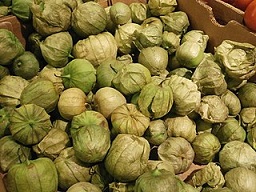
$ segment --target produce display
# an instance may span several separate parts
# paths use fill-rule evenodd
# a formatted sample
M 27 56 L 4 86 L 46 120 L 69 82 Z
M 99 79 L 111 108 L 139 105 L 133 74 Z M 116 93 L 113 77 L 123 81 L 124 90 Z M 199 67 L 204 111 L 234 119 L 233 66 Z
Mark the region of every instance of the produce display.
M 245 26 L 249 28 L 251 31 L 256 32 L 256 1 L 254 0 L 222 0 L 225 2 L 245 12 L 243 17 Z
M 98 1 L 73 0 L 3 0 L 0 5 L 0 15 L 14 14 L 22 23 L 30 24 L 34 30 L 28 35 L 26 48 L 10 30 L 0 28 L 0 169 L 7 192 L 66 192 L 88 191 L 93 192 L 184 192 L 256 192 L 256 83 L 250 80 L 256 74 L 256 45 L 233 41 L 227 39 L 214 48 L 214 52 L 207 52 L 209 36 L 202 31 L 191 28 L 189 16 L 178 8 L 178 0 L 150 0 L 146 3 L 134 2 L 127 4 L 118 1 L 104 8 Z M 181 176 L 187 173 L 194 164 L 200 167 L 185 178 Z

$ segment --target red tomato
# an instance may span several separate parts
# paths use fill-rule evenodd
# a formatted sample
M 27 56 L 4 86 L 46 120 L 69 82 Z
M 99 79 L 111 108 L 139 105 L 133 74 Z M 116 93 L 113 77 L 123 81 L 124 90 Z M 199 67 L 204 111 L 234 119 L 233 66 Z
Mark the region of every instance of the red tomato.
M 244 22 L 247 27 L 251 30 L 255 32 L 256 32 L 256 0 L 255 0 L 251 2 L 247 7 L 244 14 Z
M 234 0 L 232 4 L 233 6 L 243 11 L 245 11 L 246 7 L 254 0 Z

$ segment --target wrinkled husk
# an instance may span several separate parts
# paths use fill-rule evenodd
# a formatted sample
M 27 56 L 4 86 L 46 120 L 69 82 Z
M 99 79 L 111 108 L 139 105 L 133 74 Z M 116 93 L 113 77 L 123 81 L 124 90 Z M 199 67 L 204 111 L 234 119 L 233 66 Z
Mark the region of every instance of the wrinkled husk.
M 228 86 L 228 90 L 229 89 L 232 91 L 236 91 L 240 88 L 247 83 L 248 80 L 243 80 L 230 77 L 226 75 L 225 78 Z
M 178 35 L 182 35 L 187 32 L 189 25 L 190 27 L 190 23 L 188 17 L 188 16 L 185 12 L 181 11 L 174 11 L 176 12 L 171 12 L 163 16 L 160 16 L 160 18 L 163 23 L 164 27 L 164 31 L 173 32 Z
M 228 107 L 225 104 L 218 95 L 207 95 L 202 97 L 200 104 L 196 111 L 201 117 L 204 121 L 211 123 L 220 123 L 224 121 L 228 117 L 229 111 Z
M 201 93 L 198 89 L 197 85 L 194 82 L 187 78 L 176 75 L 172 75 L 166 79 L 164 83 L 169 86 L 170 86 L 173 91 L 173 97 L 174 105 L 173 107 L 176 114 L 181 115 L 187 115 L 192 112 L 199 107 L 201 98 Z
M 167 85 L 162 84 L 161 82 L 157 83 L 151 82 L 144 86 L 141 91 L 138 97 L 138 106 L 140 110 L 144 115 L 149 117 L 152 118 L 160 118 L 166 115 L 171 109 L 173 105 L 173 92 L 171 87 Z
M 256 122 L 256 107 L 250 107 L 246 108 L 242 108 L 240 114 L 239 112 L 241 124 L 247 131 L 251 129 L 251 128 Z
M 21 93 L 20 97 L 20 101 L 21 105 L 30 104 L 34 104 L 39 106 L 43 108 L 48 112 L 51 112 L 56 108 L 59 97 L 59 94 L 58 94 L 52 81 L 49 80 L 44 78 L 38 78 L 29 82 L 29 84 L 25 87 Z
M 30 7 L 32 4 L 33 0 L 12 0 L 11 9 L 11 13 L 24 22 L 26 22 L 30 21 L 32 17 L 32 13 L 30 9 Z
M 115 32 L 115 34 L 114 36 L 117 43 L 118 51 L 122 54 L 129 54 L 133 52 L 136 48 L 134 44 L 133 45 L 134 38 L 135 40 L 135 36 L 134 34 L 136 30 L 139 31 L 142 29 L 141 25 L 134 23 L 126 23 L 126 24 L 118 26 Z
M 1 5 L 0 8 L 0 17 L 3 17 L 8 15 L 11 11 L 9 7 L 4 5 Z
M 197 67 L 194 72 L 191 78 L 193 82 L 195 82 L 203 95 L 211 95 L 209 94 L 216 95 L 220 95 L 227 91 L 227 84 L 225 79 L 225 75 L 222 73 L 221 69 L 217 63 L 209 59 L 204 59 Z
M 91 110 L 87 110 L 82 113 L 78 115 L 74 116 L 71 122 L 71 126 L 70 129 L 71 135 L 76 134 L 81 128 L 92 125 L 98 125 L 102 127 L 104 127 L 104 129 L 109 130 L 109 127 L 107 119 L 99 112 Z
M 111 129 L 111 133 L 114 135 L 121 134 L 121 133 L 126 134 L 133 134 L 139 136 L 143 136 L 144 133 L 148 127 L 150 122 L 150 118 L 142 114 L 137 108 L 137 106 L 131 103 L 126 103 L 116 108 L 111 114 L 111 125 L 112 125 Z
M 147 172 L 146 172 L 143 174 L 136 180 L 134 190 L 137 192 L 141 191 L 154 192 L 162 192 L 179 191 L 179 187 L 180 181 L 173 173 L 163 169 L 155 169 L 155 170 Z
M 131 10 L 131 18 L 133 23 L 141 24 L 143 21 L 149 17 L 150 17 L 150 11 L 148 5 L 149 4 L 146 4 L 138 2 L 134 2 L 129 5 L 129 6 Z
M 106 27 L 107 23 L 107 15 L 104 9 L 101 5 L 96 2 L 89 1 L 78 5 L 77 7 L 72 13 L 71 25 L 73 30 L 80 36 L 84 38 L 85 38 L 91 35 L 95 35 L 100 33 L 103 32 Z
M 246 107 L 256 107 L 256 102 L 254 98 L 256 93 L 256 83 L 252 82 L 248 82 L 240 88 L 239 87 L 237 95 L 240 100 L 241 104 L 241 105 L 243 108 Z
M 56 119 L 52 122 L 53 126 L 53 128 L 57 128 L 67 132 L 69 131 L 69 127 L 70 127 L 69 121 L 65 120 L 61 118 L 60 119 Z
M 110 131 L 99 125 L 94 124 L 82 127 L 77 131 L 71 135 L 73 142 L 73 147 L 75 151 L 75 155 L 81 160 L 86 163 L 98 163 L 102 161 L 105 157 L 109 149 L 111 144 L 110 135 Z
M 202 48 L 205 52 L 205 48 L 206 49 L 209 38 L 210 37 L 201 30 L 191 30 L 187 32 L 186 32 L 183 37 L 182 36 L 181 43 L 182 43 L 186 41 L 191 41 L 196 42 L 201 45 Z
M 31 145 L 39 143 L 47 134 L 51 129 L 52 128 L 52 124 L 50 120 L 50 115 L 47 114 L 44 108 L 41 107 L 34 104 L 24 104 L 26 105 L 22 105 L 14 110 L 11 117 L 10 118 L 10 126 L 9 128 L 12 135 L 15 140 L 25 145 Z
M 7 75 L 0 80 L 0 106 L 10 106 L 14 107 L 19 105 L 20 104 L 20 100 L 21 94 L 23 90 L 29 83 L 27 80 L 19 76 Z
M 88 191 L 93 192 L 102 192 L 100 188 L 97 186 L 89 182 L 79 182 L 72 185 L 72 186 L 68 188 L 67 192 L 90 192 Z
M 140 31 L 135 31 L 134 36 L 135 34 L 135 38 L 134 43 L 137 49 L 140 50 L 144 48 L 155 46 L 160 46 L 162 42 L 162 29 L 163 27 L 158 25 L 152 24 L 154 21 L 151 23 L 147 23 L 148 20 L 152 18 L 153 17 L 151 17 L 147 19 L 141 24 L 142 28 Z M 144 23 L 146 24 L 143 24 Z
M 163 169 L 173 173 L 174 175 L 175 173 L 175 172 L 172 162 L 163 160 L 149 160 L 147 164 L 147 167 L 145 172 L 148 171 L 152 171 L 156 169 Z
M 189 69 L 184 67 L 182 67 L 174 69 L 169 72 L 168 76 L 175 75 L 176 75 L 187 78 L 187 79 L 191 79 L 192 75 L 193 75 L 193 71 Z
M 182 173 L 188 170 L 192 163 L 194 159 L 195 154 L 191 145 L 187 140 L 181 137 L 169 137 L 158 147 L 157 152 L 159 159 L 164 161 L 168 161 L 172 163 L 176 175 L 177 174 Z
M 62 3 L 58 3 L 51 1 L 40 1 L 36 2 L 34 1 L 31 6 L 30 8 L 32 13 L 32 23 L 33 27 L 40 35 L 45 36 L 45 37 L 55 33 L 63 31 L 67 31 L 70 27 L 71 23 L 71 19 L 72 11 L 69 7 Z
M 131 60 L 127 58 L 127 61 L 126 59 L 122 61 L 123 60 L 113 59 L 107 60 L 103 62 L 98 66 L 96 70 L 97 86 L 98 88 L 107 87 L 111 87 L 112 85 L 112 81 L 117 72 L 125 65 L 131 63 L 132 63 L 132 58 Z M 128 57 L 130 56 L 128 55 L 127 55 Z
M 181 42 L 180 35 L 178 35 L 172 32 L 164 31 L 162 36 L 162 40 L 161 47 L 162 47 L 167 50 L 169 55 L 170 55 L 176 52 L 177 49 L 180 45 L 180 40 Z
M 39 156 L 37 157 L 50 157 L 48 158 L 53 159 L 57 158 L 61 151 L 70 145 L 70 141 L 69 136 L 66 132 L 60 129 L 54 128 L 52 128 L 42 140 L 37 144 L 32 147 L 33 151 Z
M 177 5 L 177 1 L 175 0 L 167 0 L 169 1 L 163 0 L 149 0 L 148 3 L 149 9 L 151 14 L 154 16 L 166 15 L 167 14 L 174 11 L 176 9 Z
M 38 74 L 39 77 L 47 79 L 53 82 L 55 88 L 58 94 L 59 94 L 64 90 L 64 86 L 62 80 L 61 76 L 60 78 L 63 68 L 57 68 L 50 66 L 52 65 L 47 65 L 43 67 Z
M 210 187 L 206 187 L 202 189 L 202 192 L 233 192 L 233 190 L 230 190 L 232 189 L 226 187 L 220 188 L 215 189 Z
M 90 171 L 91 176 L 92 174 L 91 180 L 90 182 L 95 185 L 98 186 L 103 192 L 107 187 L 108 185 L 114 181 L 112 176 L 108 173 L 104 165 L 104 161 L 93 166 L 91 170 Z
M 234 116 L 238 115 L 240 113 L 242 106 L 241 108 L 241 103 L 239 98 L 238 98 L 236 94 L 228 89 L 227 88 L 226 92 L 223 93 L 220 97 L 221 99 L 225 104 L 228 108 L 229 110 L 229 115 Z
M 7 29 L 0 29 L 0 46 L 1 50 L 0 57 L 0 65 L 10 65 L 15 58 L 24 53 L 25 50 L 19 39 L 15 36 L 13 32 Z
M 220 151 L 219 154 L 219 161 L 220 165 L 224 172 L 228 171 L 232 169 L 240 166 L 245 167 L 255 172 L 256 168 L 256 160 L 255 162 L 256 156 L 256 151 L 247 143 L 240 141 L 231 141 L 227 143 L 226 143 Z
M 150 146 L 147 140 L 142 137 L 137 136 L 128 134 L 118 134 L 112 142 L 111 146 L 104 161 L 105 166 L 107 171 L 117 180 L 121 182 L 128 182 L 136 180 L 144 171 L 145 167 L 146 168 L 149 157 L 150 151 Z
M 195 162 L 201 164 L 208 164 L 208 163 L 213 161 L 215 158 L 218 152 L 220 151 L 221 145 L 218 139 L 214 134 L 207 132 L 203 132 L 195 137 L 194 141 L 192 142 L 192 146 L 195 153 L 194 163 Z
M 66 190 L 75 183 L 85 181 L 90 181 L 92 176 L 90 172 L 92 168 L 92 165 L 88 164 L 86 164 L 80 160 L 75 156 L 75 152 L 72 146 L 67 148 L 63 149 L 59 155 L 54 161 L 58 174 L 58 185 L 61 189 Z
M 213 124 L 214 123 L 210 123 L 205 121 L 200 118 L 199 118 L 195 120 L 196 125 L 196 129 L 198 133 L 205 132 L 211 132 Z
M 40 43 L 40 47 L 42 55 L 45 61 L 50 65 L 54 67 L 64 67 L 69 61 L 69 60 L 73 46 L 73 42 L 72 37 L 69 33 L 70 32 L 59 32 L 48 36 Z
M 2 171 L 5 173 L 14 165 L 18 163 L 20 163 L 26 161 L 26 160 L 31 158 L 31 148 L 25 146 L 20 144 L 16 141 L 15 141 L 11 135 L 7 135 L 9 136 L 5 136 L 0 139 L 0 153 L 1 157 L 0 162 L 1 171 Z
M 134 183 L 125 183 L 117 182 L 113 182 L 109 184 L 109 191 L 112 192 L 134 192 Z
M 182 137 L 190 142 L 192 142 L 196 136 L 196 126 L 195 122 L 186 115 L 184 116 L 180 116 L 168 117 L 165 119 L 165 123 L 167 127 L 167 135 L 170 137 Z
M 34 160 L 30 160 L 27 162 L 22 162 L 24 163 L 14 165 L 9 169 L 6 180 L 6 185 L 7 191 L 14 192 L 22 191 L 26 191 L 29 189 L 33 189 L 33 191 L 42 192 L 56 192 L 58 187 L 58 177 L 56 168 L 52 160 L 48 159 L 50 158 L 42 157 L 44 158 L 38 158 Z
M 225 174 L 225 176 L 226 186 L 235 192 L 240 192 L 244 191 L 249 192 L 254 192 L 256 188 L 256 173 L 243 167 L 238 167 L 233 169 L 232 169 Z
M 236 79 L 247 80 L 255 74 L 256 64 L 255 59 L 256 61 L 255 55 L 256 49 L 254 45 L 247 43 L 242 43 L 229 40 L 224 40 L 220 45 L 215 48 L 215 57 L 227 74 L 227 75 Z
M 240 124 L 238 120 L 237 120 L 233 117 L 228 117 L 224 122 L 216 124 L 213 125 L 212 132 L 215 136 L 217 136 L 221 144 L 225 144 L 231 141 L 236 140 L 244 142 L 246 138 L 246 132 L 242 126 Z
M 107 32 L 103 32 L 96 35 L 91 35 L 87 38 L 79 40 L 73 47 L 73 49 L 72 53 L 75 58 L 81 58 L 86 59 L 92 63 L 95 67 L 95 68 L 103 62 L 109 59 L 115 59 L 117 55 L 117 44 L 114 37 L 111 33 Z
M 215 188 L 220 188 L 224 186 L 225 182 L 225 180 L 223 174 L 222 174 L 220 166 L 213 162 L 210 162 L 204 167 L 196 172 L 195 173 L 192 177 L 192 183 L 194 184 L 192 185 L 197 187 L 202 186 L 206 184 L 211 187 L 217 189 Z
M 246 137 L 248 143 L 249 143 L 254 150 L 256 150 L 256 126 L 255 125 L 248 131 L 247 135 L 247 139 Z
M 15 107 L 4 107 L 0 109 L 0 138 L 1 138 L 6 135 L 10 135 L 9 127 L 10 121 L 11 120 L 9 120 L 12 115 L 13 110 L 14 112 Z
M 151 47 L 143 48 L 140 52 L 138 58 L 138 62 L 148 68 L 151 73 L 151 75 L 160 75 L 164 73 L 168 64 L 168 52 L 163 48 L 159 46 L 153 46 L 155 47 Z
M 116 27 L 115 23 L 111 20 L 110 15 L 110 10 L 111 6 L 107 6 L 106 8 L 105 6 L 105 11 L 107 15 L 106 26 L 105 30 L 113 34 L 115 33 Z
M 118 90 L 125 95 L 131 95 L 137 92 L 141 91 L 142 88 L 151 81 L 151 74 L 148 68 L 139 63 L 132 63 L 130 64 L 125 66 L 121 68 L 121 70 L 117 72 L 112 81 L 113 86 Z
M 37 32 L 33 32 L 29 34 L 27 38 L 27 45 L 29 50 L 33 53 L 34 53 L 37 58 L 43 62 L 44 59 L 43 59 L 41 51 L 40 46 L 41 41 L 45 38 Z
M 5 66 L 0 65 L 0 80 L 5 76 L 10 75 L 10 71 L 9 68 L 8 68 Z
M 148 127 L 145 132 L 143 136 L 143 137 L 147 139 L 150 144 L 155 145 L 159 145 L 164 142 L 167 138 L 168 137 L 167 132 L 167 127 L 164 121 L 165 120 L 159 119 L 155 119 L 157 120 L 151 120 Z

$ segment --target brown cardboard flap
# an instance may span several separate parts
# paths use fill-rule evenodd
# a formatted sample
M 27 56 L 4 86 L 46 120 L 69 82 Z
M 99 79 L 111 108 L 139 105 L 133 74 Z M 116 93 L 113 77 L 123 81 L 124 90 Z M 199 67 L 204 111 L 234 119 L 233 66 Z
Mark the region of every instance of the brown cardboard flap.
M 7 29 L 14 33 L 14 34 L 20 41 L 23 44 L 24 48 L 26 44 L 26 40 L 23 33 L 22 32 L 22 26 L 20 22 L 19 21 L 16 16 L 10 15 L 2 17 L 0 19 L 0 28 Z
M 223 40 L 231 40 L 244 43 L 244 42 L 249 43 L 256 45 L 256 34 L 249 31 L 245 26 L 234 20 L 229 21 L 226 25 L 219 24 L 214 16 L 211 6 L 207 5 L 202 1 L 198 0 L 178 0 L 178 6 L 179 10 L 186 12 L 189 18 L 192 29 L 198 29 L 203 31 L 209 36 L 209 40 L 208 44 L 207 51 L 212 52 L 214 51 L 214 47 L 218 46 Z
M 4 175 L 1 173 L 0 174 L 0 192 L 6 192 L 6 191 L 3 180 Z
M 234 20 L 241 24 L 243 24 L 243 18 L 244 12 L 227 3 L 226 3 L 222 0 L 207 0 L 207 3 L 212 9 L 213 14 L 217 21 L 222 24 L 227 24 L 229 21 Z

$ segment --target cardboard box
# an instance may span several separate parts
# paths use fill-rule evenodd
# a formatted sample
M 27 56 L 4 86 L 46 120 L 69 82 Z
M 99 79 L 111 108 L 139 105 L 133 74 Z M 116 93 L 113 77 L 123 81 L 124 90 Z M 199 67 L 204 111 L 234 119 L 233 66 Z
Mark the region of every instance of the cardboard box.
M 17 18 L 16 16 L 12 15 L 7 15 L 9 16 L 0 17 L 0 28 L 3 29 L 7 29 L 14 33 L 14 34 L 19 39 L 25 48 L 26 45 L 26 37 L 25 30 L 24 30 L 26 26 L 21 24 L 21 23 Z
M 190 22 L 190 29 L 197 29 L 202 30 L 209 36 L 209 40 L 208 44 L 207 51 L 212 52 L 214 51 L 214 47 L 218 46 L 223 40 L 227 39 L 236 41 L 241 42 L 247 42 L 252 44 L 256 46 L 256 34 L 249 31 L 243 24 L 243 12 L 225 3 L 220 0 L 177 0 L 178 4 L 178 10 L 186 12 L 189 18 Z M 0 28 L 6 28 L 14 32 L 15 35 L 20 39 L 24 46 L 26 46 L 26 39 L 29 29 L 20 24 L 16 17 L 12 16 L 8 16 L 0 19 Z M 133 2 L 137 2 L 146 3 L 148 0 L 99 0 L 98 3 L 105 7 L 109 6 L 115 3 L 120 1 L 128 4 Z M 184 173 L 179 175 L 184 181 L 189 175 L 202 167 L 203 166 L 192 164 L 190 169 Z M 3 174 L 0 174 L 0 192 L 6 192 L 3 182 Z
M 191 0 L 187 1 L 183 0 L 178 0 L 179 9 L 187 13 L 191 24 L 191 28 L 203 30 L 209 36 L 209 40 L 208 44 L 207 51 L 212 52 L 214 51 L 214 47 L 218 46 L 222 41 L 227 39 L 240 42 L 246 42 L 251 44 L 256 45 L 256 34 L 252 32 L 242 24 L 243 22 L 242 17 L 244 13 L 233 7 L 219 0 L 207 0 L 207 4 L 202 0 Z

